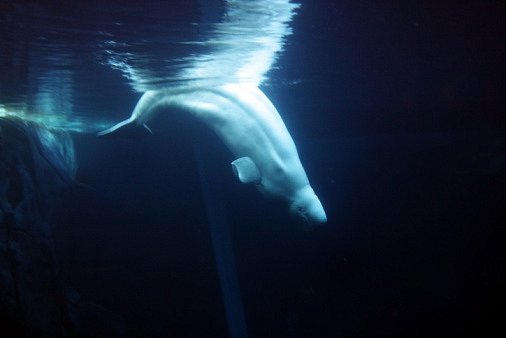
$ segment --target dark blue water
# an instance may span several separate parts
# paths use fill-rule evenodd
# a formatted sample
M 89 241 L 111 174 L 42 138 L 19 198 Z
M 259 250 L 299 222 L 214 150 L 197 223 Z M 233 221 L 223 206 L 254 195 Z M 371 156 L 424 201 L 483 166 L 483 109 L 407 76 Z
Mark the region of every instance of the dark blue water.
M 327 211 L 328 224 L 308 233 L 296 225 L 281 205 L 263 199 L 256 190 L 236 181 L 228 164 L 235 159 L 212 132 L 190 116 L 162 116 L 152 128 L 155 133 L 150 138 L 103 140 L 90 133 L 128 117 L 140 95 L 121 71 L 99 63 L 104 57 L 104 35 L 114 34 L 117 53 L 131 53 L 152 72 L 168 74 L 161 84 L 175 84 L 180 59 L 191 53 L 208 53 L 207 46 L 181 45 L 178 41 L 203 41 L 212 33 L 211 24 L 219 22 L 225 7 L 223 2 L 178 1 L 122 4 L 117 1 L 59 4 L 52 1 L 0 3 L 0 104 L 34 113 L 41 104 L 66 114 L 76 146 L 78 187 L 60 205 L 54 224 L 55 255 L 62 283 L 78 294 L 87 311 L 79 336 L 227 337 L 229 329 L 214 250 L 195 146 L 212 155 L 205 158 L 215 169 L 227 217 L 248 337 L 426 337 L 453 336 L 468 332 L 478 335 L 500 326 L 500 308 L 505 301 L 504 202 L 506 196 L 505 51 L 504 5 L 498 1 L 467 3 L 448 1 L 415 2 L 335 1 L 304 1 L 290 25 L 293 30 L 262 89 L 278 109 L 294 139 L 306 170 Z M 45 101 L 39 89 L 47 90 L 51 97 Z

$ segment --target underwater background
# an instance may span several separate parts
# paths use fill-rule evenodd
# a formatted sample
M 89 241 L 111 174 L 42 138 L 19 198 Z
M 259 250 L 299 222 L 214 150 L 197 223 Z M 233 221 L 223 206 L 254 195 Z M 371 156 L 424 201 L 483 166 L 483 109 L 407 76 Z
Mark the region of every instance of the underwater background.
M 203 55 L 216 55 L 216 48 L 233 48 L 266 25 L 261 21 L 238 34 L 240 39 L 214 42 L 214 36 L 227 37 L 227 27 L 219 24 L 233 1 L 169 1 L 0 1 L 0 297 L 0 328 L 12 336 L 136 337 L 439 337 L 502 331 L 500 310 L 505 301 L 505 199 L 506 195 L 505 6 L 501 1 L 355 1 L 341 0 L 301 1 L 286 10 L 296 13 L 282 30 L 283 45 L 260 87 L 277 108 L 293 138 L 309 178 L 327 211 L 328 223 L 309 232 L 299 227 L 280 204 L 264 198 L 252 187 L 239 183 L 228 164 L 235 159 L 212 131 L 188 114 L 165 114 L 149 125 L 154 134 L 146 138 L 98 139 L 96 133 L 128 117 L 144 90 L 203 80 L 185 71 Z M 250 1 L 245 13 L 275 16 L 289 1 Z M 244 54 L 236 54 L 203 78 L 209 86 Z M 233 286 L 222 286 L 228 275 Z M 217 229 L 211 225 L 212 219 L 220 219 Z

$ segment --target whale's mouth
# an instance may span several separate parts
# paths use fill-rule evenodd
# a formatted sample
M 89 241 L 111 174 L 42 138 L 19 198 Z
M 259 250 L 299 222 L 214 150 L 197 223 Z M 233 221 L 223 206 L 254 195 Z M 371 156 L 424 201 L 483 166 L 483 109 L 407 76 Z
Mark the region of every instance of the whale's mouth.
M 304 222 L 309 226 L 315 227 L 321 225 L 325 224 L 327 222 L 327 218 L 325 213 L 322 207 L 321 209 L 315 210 L 308 212 L 305 213 L 303 217 Z
M 320 201 L 316 195 L 313 193 L 293 202 L 290 206 L 290 211 L 291 215 L 297 219 L 302 223 L 304 227 L 310 228 L 314 228 L 327 222 L 327 217 L 322 205 Z
M 327 217 L 323 207 L 319 199 L 310 185 L 307 185 L 301 189 L 297 192 L 293 201 L 290 206 L 290 213 L 302 221 L 306 227 L 314 228 L 327 222 Z

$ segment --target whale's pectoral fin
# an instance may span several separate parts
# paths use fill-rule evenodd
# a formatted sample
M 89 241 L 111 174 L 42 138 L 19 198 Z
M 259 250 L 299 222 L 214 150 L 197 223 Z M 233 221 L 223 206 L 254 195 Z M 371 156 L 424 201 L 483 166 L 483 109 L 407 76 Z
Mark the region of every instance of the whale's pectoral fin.
M 131 119 L 126 120 L 121 122 L 112 127 L 97 134 L 99 137 L 106 138 L 118 137 L 121 138 L 133 138 L 151 135 L 152 133 L 151 129 L 145 124 L 139 125 L 135 120 Z
M 231 164 L 235 175 L 243 183 L 260 183 L 261 179 L 260 173 L 256 165 L 250 157 L 243 157 L 233 161 Z

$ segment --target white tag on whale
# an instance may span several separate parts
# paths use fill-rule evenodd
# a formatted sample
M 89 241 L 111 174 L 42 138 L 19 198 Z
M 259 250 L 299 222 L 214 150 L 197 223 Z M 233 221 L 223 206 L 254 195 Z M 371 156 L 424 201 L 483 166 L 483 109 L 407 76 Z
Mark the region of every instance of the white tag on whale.
M 232 168 L 237 178 L 243 183 L 260 183 L 261 179 L 260 173 L 257 167 L 253 161 L 250 157 L 241 157 L 231 162 Z

